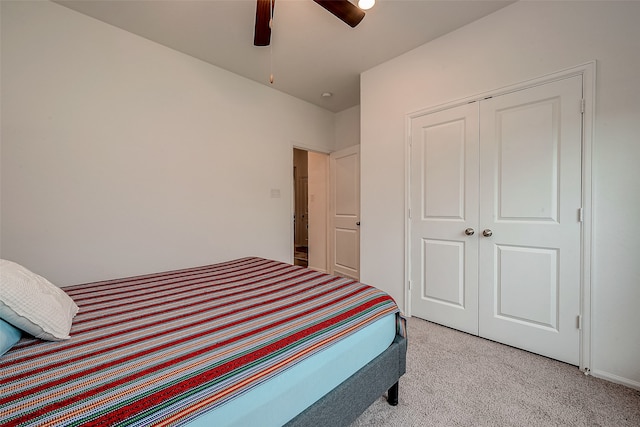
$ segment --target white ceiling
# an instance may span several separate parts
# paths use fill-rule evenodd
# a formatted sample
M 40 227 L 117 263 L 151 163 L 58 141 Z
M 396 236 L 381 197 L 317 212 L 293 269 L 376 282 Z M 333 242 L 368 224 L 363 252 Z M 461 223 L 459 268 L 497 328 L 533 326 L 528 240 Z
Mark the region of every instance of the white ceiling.
M 153 41 L 335 112 L 359 105 L 359 74 L 364 71 L 504 7 L 513 2 L 504 0 L 444 0 L 379 0 L 356 28 L 351 28 L 311 0 L 276 0 L 270 47 L 253 47 L 253 36 L 256 4 L 254 0 L 54 0 L 60 4 Z M 332 92 L 332 97 L 321 97 L 322 92 Z M 272 69 L 275 83 L 268 83 Z

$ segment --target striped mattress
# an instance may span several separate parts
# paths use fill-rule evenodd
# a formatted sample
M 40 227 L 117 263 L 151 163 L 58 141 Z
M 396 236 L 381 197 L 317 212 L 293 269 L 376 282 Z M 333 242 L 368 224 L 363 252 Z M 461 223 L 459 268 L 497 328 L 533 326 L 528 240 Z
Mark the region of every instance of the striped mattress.
M 381 291 L 358 282 L 271 260 L 252 257 L 201 267 L 63 288 L 81 308 L 72 326 L 70 341 L 48 342 L 25 338 L 0 359 L 0 425 L 72 425 L 180 425 L 227 402 L 297 363 L 398 309 L 391 297 Z

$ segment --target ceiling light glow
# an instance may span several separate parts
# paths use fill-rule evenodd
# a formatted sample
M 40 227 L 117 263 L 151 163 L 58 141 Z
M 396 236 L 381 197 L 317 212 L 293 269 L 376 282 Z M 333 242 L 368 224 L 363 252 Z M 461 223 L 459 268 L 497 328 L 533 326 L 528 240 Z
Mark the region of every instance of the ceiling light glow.
M 359 0 L 358 3 L 358 7 L 362 9 L 363 10 L 367 10 L 371 8 L 375 5 L 375 0 Z

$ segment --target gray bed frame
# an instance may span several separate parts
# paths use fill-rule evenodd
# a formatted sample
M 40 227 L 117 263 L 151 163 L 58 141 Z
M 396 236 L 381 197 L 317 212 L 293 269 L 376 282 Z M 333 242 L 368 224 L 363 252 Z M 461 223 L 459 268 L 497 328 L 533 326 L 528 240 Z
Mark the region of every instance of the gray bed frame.
M 396 405 L 398 401 L 398 380 L 406 371 L 406 361 L 407 339 L 397 334 L 392 344 L 382 353 L 326 395 L 286 424 L 287 427 L 348 426 L 359 416 L 376 400 L 386 392 L 388 392 L 388 400 L 391 405 Z

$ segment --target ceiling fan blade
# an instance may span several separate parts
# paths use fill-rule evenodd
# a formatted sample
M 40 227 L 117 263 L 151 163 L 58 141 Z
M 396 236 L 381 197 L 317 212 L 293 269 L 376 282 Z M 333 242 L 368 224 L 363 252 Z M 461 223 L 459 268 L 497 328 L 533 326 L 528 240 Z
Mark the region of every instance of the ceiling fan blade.
M 270 23 L 275 5 L 275 0 L 257 0 L 256 7 L 255 29 L 254 34 L 254 46 L 268 46 L 270 43 L 271 30 Z
M 313 0 L 318 4 L 352 27 L 356 27 L 361 22 L 365 15 L 365 12 L 348 0 Z

